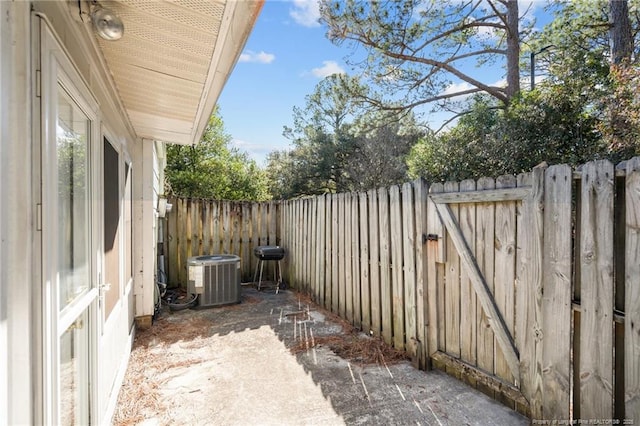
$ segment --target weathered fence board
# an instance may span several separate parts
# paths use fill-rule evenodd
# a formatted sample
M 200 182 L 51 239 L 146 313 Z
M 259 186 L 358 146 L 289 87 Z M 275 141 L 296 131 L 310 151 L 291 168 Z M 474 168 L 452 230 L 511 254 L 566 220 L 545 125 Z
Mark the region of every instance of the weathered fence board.
M 416 266 L 415 272 L 416 280 L 416 288 L 415 292 L 416 304 L 416 336 L 418 344 L 417 353 L 418 367 L 423 369 L 428 368 L 427 356 L 428 352 L 427 331 L 428 324 L 427 281 L 427 250 L 425 244 L 427 235 L 427 203 L 428 189 L 425 183 L 422 179 L 418 179 L 413 182 L 415 193 L 415 228 Z
M 408 355 L 414 360 L 417 360 L 418 346 L 417 326 L 416 277 L 416 261 L 415 226 L 415 211 L 414 188 L 411 183 L 405 183 L 402 187 L 401 193 L 402 197 L 402 236 L 403 252 L 402 256 L 403 270 L 404 297 L 402 310 L 404 311 L 405 339 L 405 344 Z
M 627 246 L 625 264 L 626 269 L 625 278 L 625 351 L 624 358 L 626 362 L 624 379 L 625 383 L 624 397 L 625 401 L 625 418 L 640 421 L 640 361 L 640 310 L 640 156 L 628 161 L 626 168 L 627 173 L 625 190 L 626 198 L 626 224 L 625 233 Z
M 476 365 L 477 361 L 476 343 L 477 331 L 477 323 L 476 319 L 477 315 L 476 296 L 468 272 L 466 268 L 462 268 L 460 272 L 460 299 L 464 307 L 464 313 L 460 318 L 461 359 L 472 365 Z M 475 243 L 476 238 L 475 233 L 476 225 L 475 206 L 474 202 L 460 205 L 459 223 L 464 239 L 468 242 L 473 242 L 468 246 L 472 253 L 475 257 Z M 477 183 L 473 180 L 465 180 L 460 183 L 460 192 L 475 191 Z
M 401 203 L 400 188 L 396 185 L 390 188 L 389 204 L 390 208 L 390 217 L 391 255 L 391 298 L 394 347 L 405 350 L 404 295 L 403 264 L 403 241 Z
M 337 195 L 338 199 L 338 239 L 337 244 L 339 280 L 338 286 L 339 286 L 338 296 L 339 300 L 339 313 L 342 318 L 346 318 L 346 282 L 346 250 L 345 246 L 346 242 L 345 233 L 346 224 L 345 215 L 345 206 L 346 194 L 341 193 Z
M 337 313 L 339 310 L 339 256 L 338 249 L 340 237 L 339 232 L 339 197 L 336 193 L 331 196 L 332 200 L 332 237 L 331 241 L 332 263 L 332 276 L 331 280 L 332 296 L 331 300 L 332 302 L 332 311 Z
M 460 258 L 458 255 L 458 246 L 453 240 L 461 235 L 453 231 L 457 226 L 459 205 L 455 204 L 448 206 L 445 204 L 436 204 L 442 220 L 447 229 L 446 236 L 447 241 L 446 244 L 445 286 L 443 291 L 445 300 L 444 310 L 445 340 L 445 351 L 456 358 L 460 358 L 460 306 L 461 302 L 460 295 Z M 456 182 L 446 182 L 444 185 L 444 192 L 457 192 L 460 185 Z M 441 207 L 447 207 L 443 210 Z
M 543 269 L 541 261 L 543 257 L 543 224 L 544 219 L 543 212 L 545 166 L 535 167 L 531 173 L 525 173 L 518 176 L 518 187 L 532 186 L 530 194 L 522 200 L 521 209 L 518 219 L 517 228 L 518 250 L 516 268 L 516 310 L 515 341 L 520 353 L 520 390 L 529 403 L 529 407 L 521 407 L 516 404 L 516 409 L 537 419 L 542 418 L 542 335 L 541 331 L 542 315 Z
M 572 258 L 571 241 L 572 235 L 571 208 L 572 171 L 569 166 L 552 166 L 546 172 L 544 196 L 544 229 L 543 270 L 545 287 L 542 299 L 544 340 L 543 353 L 543 383 L 544 393 L 542 401 L 543 413 L 533 413 L 539 418 L 570 419 L 570 375 L 571 294 L 571 262 Z
M 351 201 L 351 233 L 350 237 L 351 245 L 351 262 L 350 266 L 352 271 L 352 277 L 353 309 L 353 325 L 357 328 L 361 328 L 362 321 L 361 304 L 361 287 L 360 264 L 360 244 L 359 221 L 359 198 L 358 194 L 353 194 Z
M 426 272 L 427 278 L 427 301 L 428 325 L 427 330 L 428 351 L 427 355 L 430 357 L 440 349 L 444 349 L 444 345 L 440 343 L 440 339 L 444 337 L 440 330 L 440 322 L 437 318 L 441 318 L 440 305 L 440 294 L 441 288 L 439 284 L 440 278 L 438 273 L 439 267 L 436 260 L 443 257 L 439 252 L 442 246 L 442 242 L 445 237 L 445 232 L 435 205 L 430 195 L 442 191 L 442 184 L 436 183 L 429 188 L 427 199 L 427 268 Z
M 584 419 L 613 418 L 613 336 L 613 254 L 613 184 L 614 172 L 613 165 L 607 161 L 597 161 L 584 165 L 582 171 L 582 190 L 580 251 L 581 277 L 581 324 L 580 347 L 580 413 Z
M 370 277 L 369 284 L 371 304 L 370 312 L 371 318 L 371 330 L 375 336 L 380 336 L 382 331 L 381 308 L 381 296 L 380 255 L 380 241 L 378 195 L 378 191 L 374 189 L 368 192 L 368 197 L 369 203 L 368 207 L 369 211 L 368 219 L 369 249 L 369 267 Z
M 300 251 L 301 257 L 300 261 L 302 265 L 302 287 L 308 292 L 310 291 L 311 287 L 309 279 L 309 262 L 310 258 L 308 254 L 308 241 L 309 207 L 309 199 L 303 199 L 300 205 L 299 236 Z
M 515 221 L 516 206 L 514 201 L 504 201 L 496 204 L 495 221 L 494 255 L 495 267 L 494 296 L 498 310 L 501 314 L 509 334 L 513 337 L 514 323 L 514 314 L 515 296 L 514 292 L 515 274 L 515 261 L 516 249 L 515 234 L 516 230 Z M 497 345 L 495 366 L 497 376 L 509 383 L 513 383 L 513 377 L 500 345 Z M 511 175 L 497 177 L 496 188 L 501 189 L 516 187 L 516 178 Z
M 325 270 L 324 265 L 324 248 L 325 244 L 324 239 L 325 238 L 324 223 L 325 214 L 324 211 L 324 197 L 316 197 L 315 210 L 316 208 L 315 229 L 315 233 L 317 244 L 314 245 L 313 261 L 315 261 L 315 280 L 316 284 L 314 294 L 315 299 L 318 304 L 323 305 L 324 303 L 324 280 L 323 271 Z
M 325 218 L 324 222 L 325 226 L 325 281 L 324 306 L 325 308 L 330 309 L 333 305 L 333 292 L 331 284 L 333 267 L 333 256 L 331 252 L 331 238 L 333 237 L 331 213 L 333 211 L 331 195 L 327 194 L 324 196 L 325 204 Z
M 367 193 L 359 193 L 359 223 L 358 221 L 360 236 L 360 248 L 358 261 L 360 266 L 361 300 L 361 315 L 362 321 L 361 326 L 364 331 L 368 331 L 372 329 L 371 312 L 370 268 L 369 249 L 369 214 Z
M 241 238 L 242 242 L 240 255 L 241 259 L 241 265 L 244 270 L 254 271 L 254 263 L 252 263 L 254 257 L 252 251 L 253 250 L 252 246 L 250 233 L 251 231 L 251 207 L 249 203 L 242 203 L 242 225 Z M 210 210 L 210 204 L 206 202 L 207 212 Z M 205 226 L 205 228 L 209 230 L 208 233 L 210 236 L 210 226 Z
M 476 219 L 477 223 L 475 256 L 480 272 L 486 279 L 487 290 L 493 294 L 494 288 L 494 240 L 493 242 L 495 225 L 494 219 L 495 215 L 495 205 L 491 203 L 478 203 L 476 207 Z M 477 299 L 477 364 L 479 368 L 490 374 L 494 374 L 494 335 L 489 322 L 489 318 L 483 307 L 481 301 Z M 495 188 L 495 181 L 490 178 L 480 178 L 477 183 L 477 190 L 490 190 Z M 480 384 L 478 388 L 488 394 L 492 395 L 493 391 L 484 387 Z
M 352 272 L 352 246 L 351 223 L 351 194 L 345 194 L 344 203 L 345 214 L 344 219 L 345 230 L 343 234 L 344 250 L 344 256 L 342 256 L 345 261 L 344 269 L 345 285 L 345 291 L 346 299 L 345 303 L 346 307 L 346 313 L 344 317 L 350 322 L 353 323 L 354 319 L 354 311 L 353 313 L 354 302 L 353 298 L 354 294 L 353 288 L 355 287 Z
M 391 344 L 393 336 L 392 303 L 390 260 L 390 246 L 391 242 L 390 237 L 389 195 L 386 189 L 381 189 L 378 191 L 379 225 L 379 234 L 380 238 L 379 242 L 380 270 L 380 294 L 382 335 L 386 343 Z

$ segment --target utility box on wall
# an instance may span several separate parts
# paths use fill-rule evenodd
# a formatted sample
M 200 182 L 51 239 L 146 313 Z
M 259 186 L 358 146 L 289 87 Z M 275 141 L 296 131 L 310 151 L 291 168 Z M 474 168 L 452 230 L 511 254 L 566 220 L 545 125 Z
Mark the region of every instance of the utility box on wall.
M 188 282 L 187 289 L 189 293 L 198 295 L 198 307 L 212 307 L 225 305 L 229 304 L 240 303 L 241 299 L 241 274 L 240 257 L 233 255 L 221 254 L 190 257 L 187 262 L 188 268 Z

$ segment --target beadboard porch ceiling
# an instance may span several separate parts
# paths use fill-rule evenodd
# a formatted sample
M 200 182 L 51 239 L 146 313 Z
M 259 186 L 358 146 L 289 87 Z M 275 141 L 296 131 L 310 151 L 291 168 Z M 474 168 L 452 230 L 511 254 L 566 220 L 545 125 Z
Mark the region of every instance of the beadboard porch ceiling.
M 125 29 L 123 37 L 117 41 L 106 41 L 95 35 L 97 41 L 134 129 L 139 137 L 171 143 L 186 144 L 198 143 L 217 100 L 243 48 L 265 0 L 118 0 L 114 1 L 99 1 L 100 5 L 113 11 L 122 19 Z

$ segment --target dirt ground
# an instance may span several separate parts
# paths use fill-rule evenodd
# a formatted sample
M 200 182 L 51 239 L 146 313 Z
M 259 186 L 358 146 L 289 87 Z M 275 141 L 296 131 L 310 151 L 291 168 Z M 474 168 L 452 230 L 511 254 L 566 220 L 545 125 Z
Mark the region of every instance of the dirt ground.
M 114 425 L 264 425 L 333 424 L 507 425 L 529 424 L 527 419 L 439 371 L 422 372 L 413 368 L 404 355 L 374 338 L 361 333 L 339 318 L 313 304 L 307 297 L 291 291 L 257 291 L 251 287 L 243 287 L 242 303 L 230 306 L 172 312 L 165 308 L 150 329 L 138 332 L 113 420 Z

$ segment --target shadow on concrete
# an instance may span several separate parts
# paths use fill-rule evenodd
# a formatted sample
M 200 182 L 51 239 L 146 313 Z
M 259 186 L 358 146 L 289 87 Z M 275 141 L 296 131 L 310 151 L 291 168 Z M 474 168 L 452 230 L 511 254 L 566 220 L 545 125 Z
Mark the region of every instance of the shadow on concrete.
M 216 424 L 220 425 L 285 424 L 450 425 L 524 425 L 529 423 L 528 419 L 440 371 L 419 371 L 406 361 L 394 363 L 383 361 L 371 366 L 342 358 L 323 343 L 327 338 L 344 334 L 344 324 L 335 321 L 332 315 L 308 302 L 307 298 L 292 291 L 257 291 L 251 287 L 243 287 L 242 303 L 236 305 L 198 310 L 164 311 L 151 329 L 141 332 L 137 336 L 115 419 L 115 424 Z M 144 401 L 138 388 L 145 387 L 152 397 L 148 403 Z

